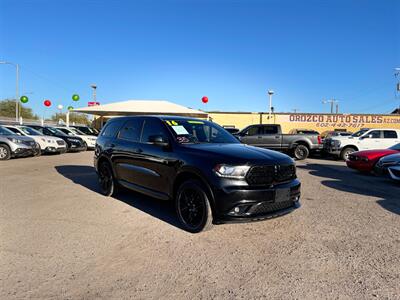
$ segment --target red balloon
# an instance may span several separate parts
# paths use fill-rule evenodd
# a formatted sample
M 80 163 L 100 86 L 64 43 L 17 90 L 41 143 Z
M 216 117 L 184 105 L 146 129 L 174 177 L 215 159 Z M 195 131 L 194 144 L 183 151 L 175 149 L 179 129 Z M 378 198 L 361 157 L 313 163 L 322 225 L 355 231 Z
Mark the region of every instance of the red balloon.
M 203 103 L 207 103 L 208 101 L 208 97 L 204 96 L 203 98 L 202 96 L 202 101 Z
M 51 105 L 51 101 L 50 100 L 46 100 L 45 99 L 44 104 L 46 107 L 50 107 Z

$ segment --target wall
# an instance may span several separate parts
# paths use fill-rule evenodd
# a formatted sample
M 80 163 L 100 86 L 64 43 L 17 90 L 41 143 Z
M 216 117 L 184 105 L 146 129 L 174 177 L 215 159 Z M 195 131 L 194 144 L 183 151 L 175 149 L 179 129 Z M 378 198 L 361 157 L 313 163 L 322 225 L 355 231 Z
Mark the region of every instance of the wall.
M 354 132 L 362 128 L 395 128 L 400 129 L 400 115 L 381 115 L 375 114 L 371 115 L 359 114 L 315 114 L 299 113 L 295 114 L 285 113 L 281 113 L 273 114 L 270 119 L 268 113 L 247 113 L 225 112 L 210 112 L 209 115 L 213 121 L 223 126 L 232 125 L 240 129 L 252 124 L 260 124 L 260 119 L 262 124 L 281 124 L 284 133 L 288 132 L 292 129 L 297 129 L 301 128 L 312 129 L 321 132 L 328 130 L 343 129 Z

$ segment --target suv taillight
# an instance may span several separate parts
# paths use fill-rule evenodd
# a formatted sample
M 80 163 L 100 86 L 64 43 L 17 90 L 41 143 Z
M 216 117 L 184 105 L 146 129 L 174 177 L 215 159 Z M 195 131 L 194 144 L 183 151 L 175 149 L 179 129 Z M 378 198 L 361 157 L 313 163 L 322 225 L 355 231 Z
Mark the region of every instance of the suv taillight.
M 318 135 L 318 144 L 322 144 L 322 140 L 321 136 Z

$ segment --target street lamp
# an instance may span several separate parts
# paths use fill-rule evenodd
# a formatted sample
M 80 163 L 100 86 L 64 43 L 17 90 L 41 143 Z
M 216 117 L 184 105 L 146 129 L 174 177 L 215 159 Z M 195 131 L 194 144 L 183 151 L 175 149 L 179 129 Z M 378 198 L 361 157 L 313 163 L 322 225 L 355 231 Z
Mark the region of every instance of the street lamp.
M 272 110 L 272 96 L 274 93 L 274 91 L 272 90 L 268 90 L 269 100 L 269 118 L 271 118 Z
M 93 90 L 93 101 L 96 102 L 96 93 L 97 85 L 96 84 L 92 84 L 91 87 Z
M 19 116 L 18 102 L 19 100 L 19 66 L 20 65 L 9 62 L 4 61 L 0 61 L 0 64 L 7 64 L 12 65 L 16 67 L 16 100 L 15 98 L 16 104 L 16 122 L 18 122 Z

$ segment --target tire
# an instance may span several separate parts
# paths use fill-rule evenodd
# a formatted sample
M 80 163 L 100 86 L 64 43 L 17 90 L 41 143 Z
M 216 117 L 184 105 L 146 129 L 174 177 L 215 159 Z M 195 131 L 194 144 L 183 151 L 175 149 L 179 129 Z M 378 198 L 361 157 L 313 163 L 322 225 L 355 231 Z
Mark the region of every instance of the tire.
M 357 151 L 353 148 L 348 147 L 348 148 L 343 149 L 340 155 L 340 158 L 345 161 L 347 160 L 349 154 L 354 153 L 352 152 L 356 152 Z
M 5 144 L 0 144 L 0 160 L 9 160 L 11 156 L 11 151 L 9 146 Z
M 307 146 L 300 144 L 301 145 L 297 145 L 294 149 L 294 157 L 298 160 L 303 160 L 307 158 L 308 157 L 310 152 Z
M 33 156 L 36 157 L 41 156 L 42 152 L 40 145 L 38 143 L 36 150 L 34 152 Z
M 111 168 L 108 162 L 102 162 L 99 167 L 98 172 L 98 176 L 100 187 L 100 192 L 105 196 L 110 197 L 116 195 L 117 191 L 117 185 Z
M 193 233 L 197 233 L 211 229 L 213 220 L 212 215 L 212 211 L 206 190 L 201 182 L 197 180 L 188 180 L 181 184 L 177 192 L 175 200 L 175 205 L 178 218 L 183 228 L 187 231 Z

